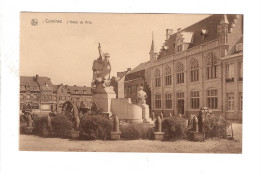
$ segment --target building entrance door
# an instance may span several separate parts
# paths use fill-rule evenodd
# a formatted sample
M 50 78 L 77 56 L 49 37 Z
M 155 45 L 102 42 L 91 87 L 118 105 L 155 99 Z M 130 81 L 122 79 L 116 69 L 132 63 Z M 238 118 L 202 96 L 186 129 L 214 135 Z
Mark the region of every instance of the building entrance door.
M 178 114 L 184 114 L 184 99 L 178 99 L 177 103 L 178 105 L 177 104 Z

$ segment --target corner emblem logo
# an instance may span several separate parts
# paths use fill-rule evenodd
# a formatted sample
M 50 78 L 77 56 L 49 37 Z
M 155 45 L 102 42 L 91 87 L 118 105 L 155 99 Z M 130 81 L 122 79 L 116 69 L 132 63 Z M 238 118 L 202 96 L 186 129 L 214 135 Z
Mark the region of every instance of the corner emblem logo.
M 38 24 L 38 20 L 36 19 L 32 19 L 31 22 L 32 27 L 33 26 L 37 26 Z

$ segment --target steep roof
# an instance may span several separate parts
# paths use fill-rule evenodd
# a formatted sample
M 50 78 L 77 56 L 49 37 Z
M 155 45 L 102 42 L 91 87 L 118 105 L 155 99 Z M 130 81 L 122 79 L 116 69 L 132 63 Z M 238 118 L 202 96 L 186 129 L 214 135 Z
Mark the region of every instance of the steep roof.
M 122 72 L 117 72 L 117 77 L 119 81 L 124 75 L 127 75 L 125 74 L 129 71 L 124 71 Z
M 45 77 L 43 77 L 39 76 L 37 80 L 37 82 L 38 82 L 40 86 L 49 85 L 47 86 L 52 86 L 53 85 L 50 79 L 51 78 Z
M 217 25 L 219 25 L 224 15 L 222 14 L 214 14 L 194 24 L 189 26 L 186 28 L 181 30 L 181 32 L 188 33 L 193 33 L 192 43 L 190 44 L 189 45 L 188 49 L 217 39 Z M 168 40 L 166 40 L 165 45 L 168 46 L 168 50 L 166 51 L 161 51 L 158 57 L 159 58 L 175 53 L 174 42 L 175 44 L 176 40 L 177 33 L 174 33 L 174 34 L 170 36 Z M 226 17 L 225 22 L 229 21 L 233 21 L 233 19 L 237 16 L 232 14 L 230 15 L 226 15 Z M 207 36 L 206 34 L 203 38 L 201 34 L 202 29 L 205 30 L 207 30 Z M 229 22 L 229 24 L 230 26 L 232 22 Z M 188 36 L 190 37 L 191 35 L 189 34 Z
M 129 74 L 134 73 L 138 71 L 144 70 L 150 67 L 150 61 L 146 61 L 148 62 L 141 63 L 131 71 L 127 74 Z
M 35 77 L 24 76 L 20 76 L 20 85 L 23 86 L 28 85 L 34 87 L 39 87 L 39 85 L 34 78 Z

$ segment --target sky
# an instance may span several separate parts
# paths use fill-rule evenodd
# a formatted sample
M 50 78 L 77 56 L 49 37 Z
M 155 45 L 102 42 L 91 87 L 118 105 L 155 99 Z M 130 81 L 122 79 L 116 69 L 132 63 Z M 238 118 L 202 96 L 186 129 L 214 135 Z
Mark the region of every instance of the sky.
M 92 79 L 92 65 L 94 60 L 98 58 L 98 43 L 101 44 L 102 51 L 110 54 L 110 60 L 112 68 L 111 76 L 116 76 L 117 72 L 125 71 L 128 67 L 133 69 L 139 64 L 149 60 L 149 53 L 151 45 L 153 32 L 155 46 L 158 53 L 166 38 L 166 29 L 173 29 L 174 33 L 180 28 L 184 28 L 203 19 L 210 15 L 172 14 L 124 14 L 90 13 L 21 13 L 20 18 L 20 76 L 36 76 L 34 75 L 45 76 L 51 78 L 52 83 L 57 85 L 62 83 L 67 85 L 90 86 Z M 36 21 L 37 25 L 32 25 L 32 21 Z

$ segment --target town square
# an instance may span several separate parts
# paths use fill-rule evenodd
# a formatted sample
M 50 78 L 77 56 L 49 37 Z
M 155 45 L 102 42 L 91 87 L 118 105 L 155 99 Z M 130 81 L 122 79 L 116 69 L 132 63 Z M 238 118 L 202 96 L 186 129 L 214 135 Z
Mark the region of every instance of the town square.
M 76 14 L 71 23 L 73 14 L 45 13 L 33 14 L 35 13 L 21 13 L 21 39 L 20 110 L 19 116 L 20 122 L 19 150 L 24 151 L 88 151 L 111 152 L 188 153 L 242 153 L 243 91 L 243 15 L 233 14 L 192 15 L 178 14 L 92 14 L 85 13 Z M 149 26 L 154 22 L 148 20 L 165 20 L 161 25 L 143 30 L 145 20 Z M 107 28 L 101 27 L 112 21 L 115 24 Z M 143 35 L 143 38 L 136 42 L 135 35 Z M 66 28 L 63 32 L 59 32 L 61 28 Z M 176 19 L 173 24 L 169 19 Z M 175 27 L 168 29 L 168 24 Z M 131 28 L 134 24 L 140 27 Z M 182 19 L 188 22 L 183 24 Z M 41 43 L 41 47 L 36 46 Z

